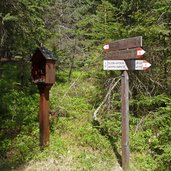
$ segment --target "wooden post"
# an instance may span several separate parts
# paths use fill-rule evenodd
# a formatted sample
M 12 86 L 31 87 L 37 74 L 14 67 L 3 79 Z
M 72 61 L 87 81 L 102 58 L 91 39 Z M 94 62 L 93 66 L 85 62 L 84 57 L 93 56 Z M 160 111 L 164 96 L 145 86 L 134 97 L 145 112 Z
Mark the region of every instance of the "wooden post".
M 51 86 L 44 84 L 38 84 L 38 87 L 40 95 L 40 107 L 39 116 L 40 132 L 40 146 L 43 147 L 49 145 L 50 141 L 49 124 L 49 107 L 48 103 L 49 99 L 49 91 L 51 87 Z
M 122 75 L 121 84 L 121 99 L 122 105 L 121 109 L 122 113 L 122 167 L 124 171 L 129 169 L 129 79 L 127 71 L 123 71 Z

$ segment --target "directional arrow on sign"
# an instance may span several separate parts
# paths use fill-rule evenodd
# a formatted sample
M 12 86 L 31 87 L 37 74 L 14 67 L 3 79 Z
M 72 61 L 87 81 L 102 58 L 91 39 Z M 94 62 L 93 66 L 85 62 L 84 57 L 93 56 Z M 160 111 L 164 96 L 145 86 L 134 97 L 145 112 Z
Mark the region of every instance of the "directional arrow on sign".
M 143 70 L 149 69 L 148 68 L 152 65 L 150 63 L 145 60 L 144 59 L 142 64 L 143 66 Z
M 145 60 L 125 60 L 127 61 L 123 60 L 104 60 L 103 65 L 103 69 L 106 70 L 145 70 L 151 66 L 151 64 Z
M 144 53 L 145 55 L 145 51 L 141 48 L 137 48 L 137 58 L 140 59 L 141 58 Z
M 135 48 L 133 49 L 122 50 L 116 51 L 110 51 L 105 53 L 105 55 L 104 59 L 107 60 L 114 60 L 118 59 L 116 60 L 131 59 L 140 59 L 145 52 L 142 48 Z M 105 45 L 106 46 L 105 48 L 109 47 L 106 45 Z
M 104 50 L 108 50 L 109 48 L 109 44 L 105 44 L 103 47 Z

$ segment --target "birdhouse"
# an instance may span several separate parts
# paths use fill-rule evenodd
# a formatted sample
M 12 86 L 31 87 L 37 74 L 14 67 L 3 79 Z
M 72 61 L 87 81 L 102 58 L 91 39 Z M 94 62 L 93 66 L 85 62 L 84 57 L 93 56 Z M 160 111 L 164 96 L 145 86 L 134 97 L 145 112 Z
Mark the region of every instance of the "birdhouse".
M 51 52 L 47 49 L 43 47 L 41 47 L 36 50 L 31 59 L 32 65 L 32 74 L 31 72 L 32 77 L 32 81 L 36 84 L 47 84 L 51 85 L 55 83 L 55 64 L 56 60 Z

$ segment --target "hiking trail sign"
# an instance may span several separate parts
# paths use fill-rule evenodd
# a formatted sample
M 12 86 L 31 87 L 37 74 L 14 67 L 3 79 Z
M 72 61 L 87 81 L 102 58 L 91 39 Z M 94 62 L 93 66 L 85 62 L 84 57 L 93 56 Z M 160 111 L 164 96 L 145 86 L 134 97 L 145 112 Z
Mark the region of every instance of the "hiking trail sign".
M 126 49 L 135 48 L 142 47 L 142 36 L 140 36 L 136 37 L 130 38 L 118 40 L 113 42 L 107 43 L 105 44 L 103 48 L 106 52 L 109 51 L 121 50 Z
M 103 47 L 105 55 L 104 54 L 103 69 L 106 70 L 120 70 L 122 71 L 121 80 L 121 103 L 122 123 L 122 166 L 123 170 L 128 170 L 129 168 L 129 152 L 130 154 L 129 147 L 129 77 L 127 71 L 128 70 L 144 70 L 148 69 L 151 65 L 150 63 L 145 60 L 139 60 L 145 52 L 142 48 L 142 36 L 138 36 L 138 37 L 123 39 L 108 43 L 106 43 Z
M 123 60 L 106 60 L 102 61 L 104 62 L 103 66 L 104 68 L 102 69 L 107 70 L 144 70 L 148 69 L 151 65 L 150 63 L 145 60 L 127 60 L 129 61 Z

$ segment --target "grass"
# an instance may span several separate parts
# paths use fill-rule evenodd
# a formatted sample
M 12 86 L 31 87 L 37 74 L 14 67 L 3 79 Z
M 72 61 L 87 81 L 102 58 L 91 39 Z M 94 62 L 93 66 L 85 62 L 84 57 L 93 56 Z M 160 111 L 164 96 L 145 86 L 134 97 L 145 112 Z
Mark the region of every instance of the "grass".
M 24 94 L 16 94 L 15 99 L 17 107 L 14 110 L 13 105 L 14 100 L 2 99 L 12 103 L 11 104 L 11 110 L 17 121 L 22 118 L 24 118 L 24 124 L 21 124 L 21 132 L 12 138 L 1 141 L 0 151 L 4 154 L 0 158 L 0 170 L 25 171 L 115 171 L 121 170 L 118 163 L 121 163 L 121 118 L 119 102 L 115 97 L 111 103 L 114 104 L 115 112 L 113 110 L 106 112 L 106 108 L 105 108 L 99 112 L 97 124 L 93 119 L 93 113 L 95 109 L 100 104 L 99 99 L 103 99 L 101 83 L 103 79 L 102 73 L 95 74 L 95 70 L 79 71 L 78 70 L 73 72 L 72 77 L 72 81 L 68 82 L 66 72 L 62 72 L 58 75 L 58 79 L 56 83 L 52 88 L 50 92 L 50 110 L 54 115 L 50 116 L 50 145 L 43 150 L 40 150 L 39 145 L 39 124 L 37 115 L 38 111 L 38 103 L 39 97 L 38 93 L 34 94 L 32 98 L 25 97 Z M 148 145 L 147 141 L 151 136 L 151 132 L 138 131 L 135 135 L 135 127 L 140 122 L 140 118 L 134 118 L 131 113 L 130 118 L 130 148 L 131 152 L 130 161 L 130 171 L 145 170 L 155 170 L 154 166 L 156 164 L 152 157 L 148 152 Z M 9 123 L 11 129 L 11 122 L 15 124 L 12 119 Z M 23 104 L 27 104 L 25 109 L 23 108 Z
M 19 170 L 34 171 L 40 170 L 51 171 L 55 170 L 60 171 L 104 171 L 108 171 L 112 170 L 117 162 L 110 143 L 106 137 L 101 135 L 97 129 L 93 127 L 92 123 L 93 119 L 92 115 L 94 110 L 94 104 L 92 103 L 96 98 L 98 94 L 98 89 L 94 83 L 96 81 L 90 78 L 90 73 L 80 71 L 74 71 L 72 77 L 72 82 L 66 82 L 67 79 L 62 79 L 66 81 L 56 83 L 51 90 L 50 95 L 50 107 L 52 111 L 56 113 L 56 115 L 51 117 L 51 142 L 49 147 L 42 151 L 36 150 L 32 156 L 31 161 L 30 159 L 24 164 L 17 168 Z

